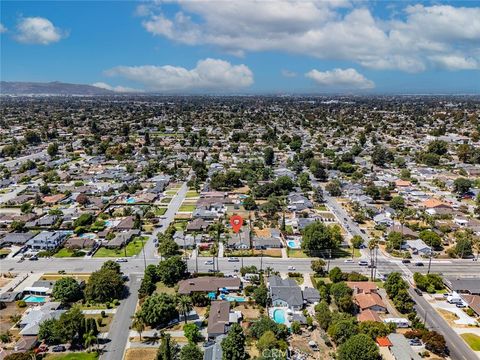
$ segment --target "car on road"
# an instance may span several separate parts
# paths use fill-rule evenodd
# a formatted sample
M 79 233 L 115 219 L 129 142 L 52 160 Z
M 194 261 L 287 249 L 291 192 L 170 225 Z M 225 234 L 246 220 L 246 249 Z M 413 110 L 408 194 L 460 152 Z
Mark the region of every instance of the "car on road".
M 62 352 L 66 351 L 66 347 L 63 345 L 56 345 L 58 346 L 54 346 L 52 349 L 53 352 Z
M 361 266 L 368 266 L 368 261 L 364 260 L 361 260 L 357 263 Z
M 348 259 L 344 260 L 344 263 L 354 263 L 354 260 L 352 259 Z
M 466 304 L 462 302 L 463 303 L 457 303 L 456 306 L 458 308 L 465 308 L 466 306 Z
M 425 265 L 424 264 L 423 262 L 416 262 L 415 265 L 416 266 L 420 267 Z
M 206 265 L 213 265 L 214 264 L 213 260 L 208 260 L 203 263 Z
M 417 288 L 414 288 L 415 293 L 419 296 L 423 296 L 423 294 L 421 290 Z
M 360 229 L 361 233 L 366 234 L 365 230 L 364 229 Z
M 32 256 L 28 259 L 31 261 L 37 261 L 38 260 L 38 256 L 36 255 Z
M 118 258 L 114 261 L 118 263 L 128 262 L 129 261 L 125 258 Z
M 288 266 L 288 270 L 291 271 L 295 271 L 295 269 L 296 271 L 295 266 Z
M 228 262 L 239 262 L 239 258 L 237 257 L 229 257 L 228 260 Z
M 206 348 L 214 345 L 215 343 L 214 341 L 210 340 L 211 341 L 207 341 L 203 343 L 203 347 Z
M 418 339 L 411 339 L 408 341 L 410 346 L 422 346 L 422 342 Z
M 366 267 L 371 268 L 376 268 L 376 265 L 374 264 L 370 264 Z
M 403 259 L 402 262 L 404 264 L 408 264 L 412 262 L 408 259 Z

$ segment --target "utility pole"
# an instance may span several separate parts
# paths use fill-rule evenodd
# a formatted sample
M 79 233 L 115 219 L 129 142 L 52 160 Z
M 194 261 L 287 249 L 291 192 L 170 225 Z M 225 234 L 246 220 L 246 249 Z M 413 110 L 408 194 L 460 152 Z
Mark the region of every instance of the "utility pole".
M 429 255 L 429 262 L 428 267 L 427 274 L 429 274 L 431 269 L 432 254 L 432 250 L 430 250 Z
M 144 272 L 146 269 L 146 261 L 145 248 L 144 243 L 143 236 L 141 236 L 142 245 L 142 249 L 144 262 Z

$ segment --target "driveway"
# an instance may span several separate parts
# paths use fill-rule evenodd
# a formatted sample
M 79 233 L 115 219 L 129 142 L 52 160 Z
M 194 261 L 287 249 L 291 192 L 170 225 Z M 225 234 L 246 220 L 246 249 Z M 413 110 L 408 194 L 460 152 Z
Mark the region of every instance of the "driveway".
M 453 313 L 457 315 L 458 319 L 459 320 L 454 320 L 453 322 L 458 325 L 475 325 L 477 324 L 476 320 L 466 314 L 461 308 L 457 308 L 455 304 L 451 304 L 445 301 L 436 301 L 430 304 L 436 309 L 442 309 Z

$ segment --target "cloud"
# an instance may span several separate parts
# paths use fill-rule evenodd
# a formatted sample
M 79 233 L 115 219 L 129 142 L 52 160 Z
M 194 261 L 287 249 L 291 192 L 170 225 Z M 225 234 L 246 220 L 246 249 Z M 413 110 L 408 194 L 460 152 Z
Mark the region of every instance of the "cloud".
M 20 19 L 17 25 L 17 32 L 14 38 L 19 42 L 29 44 L 37 44 L 46 45 L 57 42 L 68 35 L 68 34 L 60 29 L 55 27 L 51 21 L 45 18 L 39 17 L 28 17 Z
M 297 76 L 297 73 L 286 69 L 282 69 L 281 72 L 281 74 L 283 77 L 292 78 Z
M 119 86 L 112 86 L 106 83 L 102 82 L 97 82 L 92 84 L 92 86 L 93 86 L 103 89 L 109 90 L 120 93 L 127 93 L 140 92 L 144 92 L 142 91 L 144 90 L 127 87 Z
M 172 15 L 166 15 L 162 10 L 162 4 L 150 4 L 147 11 L 143 7 L 141 13 L 145 16 L 141 23 L 146 30 L 155 36 L 161 36 L 176 42 L 191 45 L 213 45 L 230 54 L 242 55 L 246 52 L 269 51 L 281 51 L 311 56 L 316 58 L 352 61 L 365 67 L 376 69 L 397 69 L 407 72 L 419 72 L 442 64 L 432 58 L 455 54 L 466 59 L 471 58 L 478 69 L 480 60 L 480 7 L 456 7 L 448 5 L 435 5 L 431 6 L 417 5 L 404 7 L 396 18 L 398 9 L 388 9 L 385 18 L 378 18 L 361 2 L 349 2 L 293 0 L 263 1 L 250 0 L 236 1 L 201 1 L 171 0 L 178 4 L 180 10 Z M 446 68 L 453 70 L 465 68 L 465 64 L 458 61 Z
M 314 69 L 304 75 L 313 80 L 316 84 L 335 88 L 350 89 L 371 89 L 375 87 L 375 83 L 368 79 L 354 69 L 353 68 L 343 69 L 336 68 L 336 69 L 331 70 L 323 72 Z
M 8 30 L 1 22 L 0 24 L 0 33 L 3 33 L 7 31 Z
M 239 65 L 233 65 L 228 62 L 223 60 L 207 58 L 203 60 L 198 61 L 195 68 L 191 69 L 169 65 L 159 66 L 148 65 L 138 66 L 118 66 L 104 72 L 109 76 L 119 76 L 144 85 L 148 90 L 170 92 L 181 91 L 210 90 L 210 91 L 223 90 L 234 90 L 247 87 L 253 84 L 253 74 L 249 68 L 243 64 Z

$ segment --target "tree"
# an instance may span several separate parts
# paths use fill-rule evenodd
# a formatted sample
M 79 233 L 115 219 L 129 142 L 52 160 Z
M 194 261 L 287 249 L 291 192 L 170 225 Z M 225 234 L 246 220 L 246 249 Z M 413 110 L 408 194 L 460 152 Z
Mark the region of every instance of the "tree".
M 372 154 L 371 155 L 373 164 L 383 167 L 384 165 L 393 161 L 394 157 L 391 151 L 382 146 L 378 145 L 376 145 L 373 150 Z
M 75 279 L 71 277 L 63 277 L 55 282 L 52 292 L 52 296 L 57 300 L 59 300 L 62 304 L 66 304 L 75 302 L 83 298 L 83 293 L 79 283 Z
M 294 321 L 291 323 L 291 327 L 292 333 L 297 334 L 299 334 L 301 331 L 301 325 L 299 321 Z
M 384 337 L 395 331 L 396 325 L 393 323 L 385 324 L 381 322 L 373 321 L 364 321 L 359 323 L 359 333 L 367 335 L 374 341 L 377 337 Z
M 270 330 L 273 331 L 277 339 L 286 339 L 288 335 L 288 328 L 283 324 L 278 324 L 270 318 L 266 316 L 261 316 L 258 320 L 253 323 L 250 328 L 250 335 L 256 339 L 260 339 L 260 338 L 265 332 Z
M 106 268 L 105 269 L 101 269 L 92 273 L 88 280 L 85 290 L 85 296 L 87 300 L 103 303 L 112 301 L 114 299 L 119 299 L 123 293 L 124 287 L 124 283 L 119 273 L 114 270 Z
M 387 239 L 387 251 L 391 251 L 395 249 L 400 249 L 402 244 L 403 244 L 403 237 L 401 233 L 394 231 L 393 231 L 388 234 Z
M 13 353 L 8 355 L 3 359 L 6 360 L 32 360 L 32 355 L 29 353 L 26 352 L 22 353 Z
M 61 329 L 59 328 L 57 319 L 47 319 L 41 323 L 39 327 L 38 338 L 44 341 L 48 344 L 57 344 L 61 343 L 63 338 L 61 333 Z
M 330 280 L 334 283 L 337 283 L 344 280 L 344 275 L 340 268 L 339 267 L 335 267 L 330 270 L 329 275 Z
M 176 360 L 178 355 L 179 351 L 178 345 L 172 340 L 171 341 L 171 337 L 169 334 L 165 334 L 163 333 L 161 337 L 162 338 L 160 347 L 159 348 L 157 353 L 156 360 Z
M 132 324 L 132 328 L 139 333 L 140 341 L 142 341 L 142 333 L 145 329 L 146 325 L 142 317 L 137 313 L 138 314 L 135 314 Z
M 333 196 L 337 197 L 342 195 L 342 191 L 340 182 L 337 180 L 332 180 L 334 181 L 330 181 L 325 187 L 325 190 L 332 196 Z
M 321 222 L 315 221 L 304 228 L 303 232 L 302 249 L 306 250 L 314 254 L 318 254 L 320 251 L 328 249 L 336 249 L 344 239 L 340 232 L 338 227 L 334 226 L 327 226 Z
M 165 325 L 172 320 L 178 318 L 178 311 L 177 311 L 175 299 L 171 296 L 162 292 L 161 294 L 155 294 L 151 296 L 147 297 L 140 310 L 139 315 L 142 318 L 146 325 L 153 326 Z
M 176 298 L 177 304 L 177 308 L 178 312 L 184 316 L 185 325 L 186 323 L 187 325 L 188 314 L 193 308 L 192 301 L 190 297 L 189 296 L 181 295 Z
M 190 341 L 188 342 L 196 343 L 202 340 L 202 336 L 200 331 L 198 327 L 195 323 L 188 323 L 190 324 L 186 324 L 183 326 L 184 336 Z
M 83 341 L 84 347 L 88 349 L 97 338 L 98 337 L 94 334 L 93 330 L 91 330 L 83 334 Z
M 323 274 L 324 270 L 324 266 L 326 265 L 325 261 L 321 259 L 316 259 L 318 260 L 313 260 L 311 263 L 311 269 L 317 274 Z
M 443 355 L 447 352 L 447 348 L 445 338 L 440 334 L 435 331 L 430 331 L 426 333 L 422 336 L 422 340 L 425 344 L 425 348 L 435 354 L 439 355 Z
M 47 148 L 47 152 L 50 157 L 53 157 L 57 155 L 58 153 L 59 148 L 58 143 L 54 142 L 52 144 L 51 142 Z
M 265 308 L 268 304 L 268 289 L 263 283 L 255 289 L 253 293 L 253 298 L 257 304 Z
M 85 318 L 81 311 L 79 307 L 75 306 L 66 312 L 61 315 L 58 324 L 60 330 L 62 335 L 63 341 L 73 343 L 77 339 L 82 339 L 84 328 L 81 326 Z M 96 328 L 91 330 L 96 331 Z
M 272 166 L 274 162 L 274 152 L 272 148 L 271 147 L 267 147 L 264 151 L 264 157 L 265 165 L 270 166 Z
M 352 296 L 353 290 L 347 286 L 345 282 L 338 282 L 331 285 L 330 289 L 330 293 L 333 297 L 339 309 L 344 312 L 351 312 L 353 309 L 353 305 Z
M 323 164 L 318 160 L 314 158 L 311 162 L 309 167 L 310 171 L 314 177 L 318 180 L 323 182 L 327 180 L 328 179 L 328 175 L 324 168 Z
M 388 275 L 386 282 L 384 284 L 384 288 L 390 298 L 392 298 L 396 296 L 400 290 L 406 290 L 408 287 L 407 283 L 403 280 L 400 273 L 396 272 L 393 272 Z
M 341 345 L 338 351 L 338 360 L 380 360 L 381 358 L 378 348 L 373 340 L 368 336 L 364 334 L 360 334 L 352 336 Z
M 272 333 L 274 332 L 269 330 L 264 333 L 257 342 L 258 343 L 256 345 L 261 354 L 264 350 L 276 348 L 277 344 L 277 340 L 274 333 Z
M 472 255 L 473 254 L 472 245 L 472 239 L 471 235 L 466 232 L 462 231 L 457 231 L 455 235 L 456 239 L 456 243 L 454 249 L 455 254 L 459 257 L 462 258 L 468 257 Z
M 435 154 L 441 156 L 446 154 L 448 150 L 448 145 L 445 141 L 441 140 L 435 140 L 431 142 L 430 142 L 427 147 L 427 152 Z
M 169 258 L 160 262 L 158 266 L 158 272 L 160 279 L 164 284 L 168 286 L 172 286 L 176 284 L 180 280 L 185 278 L 187 274 L 187 266 L 185 262 L 181 257 L 177 255 Z
M 36 132 L 32 130 L 28 130 L 25 134 L 25 140 L 30 144 L 37 144 L 41 143 L 41 139 L 39 134 Z
M 472 187 L 473 183 L 470 179 L 464 178 L 456 178 L 453 184 L 454 190 L 457 194 L 462 195 L 469 191 L 470 188 Z
M 419 235 L 420 239 L 424 241 L 427 245 L 432 247 L 434 248 L 438 247 L 442 244 L 442 240 L 440 236 L 436 233 L 431 230 L 424 230 L 419 233 Z
M 188 343 L 188 344 L 182 347 L 180 353 L 180 360 L 194 360 L 203 359 L 203 354 L 199 347 L 196 344 L 192 343 Z
M 315 310 L 317 320 L 320 326 L 323 330 L 327 330 L 331 323 L 332 319 L 332 314 L 326 301 L 322 300 L 319 304 L 316 305 Z
M 354 317 L 350 317 L 350 318 L 338 320 L 339 321 L 333 321 L 329 327 L 327 331 L 328 334 L 337 345 L 343 344 L 344 342 L 352 336 L 358 333 L 358 327 L 357 322 Z
M 245 209 L 245 210 L 250 211 L 255 210 L 257 209 L 257 205 L 253 197 L 251 195 L 243 200 L 243 205 Z
M 403 210 L 405 207 L 405 201 L 403 197 L 401 196 L 394 196 L 390 202 L 390 207 L 395 210 L 400 211 L 398 210 Z
M 221 343 L 222 351 L 222 360 L 243 360 L 248 359 L 248 355 L 245 349 L 246 338 L 240 325 L 235 322 L 230 328 L 226 337 Z
M 354 235 L 351 240 L 351 243 L 354 248 L 359 249 L 360 247 L 363 243 L 363 238 L 359 235 Z
M 158 251 L 161 256 L 165 258 L 169 258 L 171 257 L 179 254 L 179 246 L 172 238 L 165 234 L 159 234 L 158 236 L 159 242 Z

